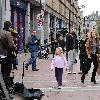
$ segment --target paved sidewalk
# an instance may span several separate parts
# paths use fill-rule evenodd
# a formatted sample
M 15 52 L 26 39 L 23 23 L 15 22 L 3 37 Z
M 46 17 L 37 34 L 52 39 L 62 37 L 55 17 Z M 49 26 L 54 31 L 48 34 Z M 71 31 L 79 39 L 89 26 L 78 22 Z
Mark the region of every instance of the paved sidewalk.
M 95 85 L 90 82 L 91 74 L 91 70 L 89 73 L 86 77 L 85 84 L 82 84 L 80 80 L 81 75 L 77 74 L 75 74 L 69 75 L 64 69 L 63 79 L 63 83 L 65 86 L 61 89 L 57 89 L 57 85 L 54 74 L 54 71 L 50 71 L 50 65 L 52 57 L 52 55 L 49 56 L 51 57 L 47 60 L 43 59 L 38 59 L 37 62 L 37 66 L 40 70 L 37 72 L 32 72 L 31 70 L 31 66 L 29 66 L 29 70 L 27 71 L 26 69 L 25 72 L 24 83 L 27 88 L 40 88 L 45 94 L 45 96 L 41 99 L 44 100 L 99 100 L 100 98 L 100 76 L 97 76 L 96 78 L 98 83 L 99 84 Z M 30 54 L 26 54 L 26 57 L 24 54 L 20 54 L 19 56 L 18 54 L 19 62 L 18 70 L 14 70 L 15 77 L 14 81 L 17 82 L 22 82 L 22 76 L 21 78 L 22 72 L 22 65 L 24 60 L 28 60 L 30 58 Z M 79 71 L 79 59 L 78 62 L 74 67 L 74 71 L 78 73 Z

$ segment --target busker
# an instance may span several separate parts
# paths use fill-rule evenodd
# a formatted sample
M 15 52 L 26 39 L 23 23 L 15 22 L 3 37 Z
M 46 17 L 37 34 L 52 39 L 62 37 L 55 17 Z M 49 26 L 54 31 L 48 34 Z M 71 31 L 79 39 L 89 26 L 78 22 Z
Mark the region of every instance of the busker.
M 85 70 L 82 75 L 81 80 L 82 83 L 84 83 L 85 75 L 87 74 L 91 67 L 91 63 L 93 62 L 94 68 L 92 73 L 91 82 L 94 82 L 92 83 L 97 84 L 95 78 L 98 67 L 98 64 L 97 55 L 99 51 L 99 47 L 100 43 L 99 45 L 100 41 L 99 38 L 96 32 L 94 31 L 92 31 L 92 32 L 88 34 L 88 38 L 86 44 L 86 52 L 88 57 L 88 61 L 87 64 L 88 62 L 87 66 L 88 65 L 85 69 Z
M 58 84 L 58 88 L 62 88 L 60 87 L 63 86 L 62 84 L 62 80 L 63 68 L 66 68 L 66 70 L 70 69 L 68 68 L 68 64 L 66 59 L 63 54 L 63 51 L 61 47 L 58 47 L 57 49 L 56 47 L 55 56 L 52 61 L 51 65 L 51 69 L 52 71 L 54 67 L 55 69 L 55 74 L 56 80 Z
M 13 38 L 10 31 L 9 30 L 10 26 L 11 28 L 11 23 L 9 21 L 5 21 L 7 22 L 4 22 L 4 27 L 2 32 L 0 32 L 0 56 L 4 56 L 6 57 L 2 60 L 1 65 L 1 71 L 4 81 L 6 85 L 7 87 L 8 85 L 8 83 L 11 70 L 12 64 L 12 51 L 16 50 L 15 49 L 15 46 L 13 40 Z
M 29 60 L 26 64 L 25 67 L 27 71 L 28 69 L 28 67 L 31 63 L 32 65 L 32 71 L 36 71 L 40 70 L 36 68 L 36 65 L 37 53 L 39 49 L 39 41 L 36 36 L 37 32 L 34 30 L 32 33 L 30 38 L 29 39 L 29 43 L 28 44 L 29 50 L 31 54 L 31 58 Z

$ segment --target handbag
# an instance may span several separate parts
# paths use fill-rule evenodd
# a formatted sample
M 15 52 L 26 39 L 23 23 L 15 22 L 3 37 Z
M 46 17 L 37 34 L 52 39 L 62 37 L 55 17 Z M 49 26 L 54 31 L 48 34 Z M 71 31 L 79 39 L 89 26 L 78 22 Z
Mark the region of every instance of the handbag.
M 18 58 L 16 58 L 16 65 L 18 65 Z
M 100 54 L 96 57 L 98 57 L 98 65 L 99 65 L 97 70 L 97 74 L 100 75 Z

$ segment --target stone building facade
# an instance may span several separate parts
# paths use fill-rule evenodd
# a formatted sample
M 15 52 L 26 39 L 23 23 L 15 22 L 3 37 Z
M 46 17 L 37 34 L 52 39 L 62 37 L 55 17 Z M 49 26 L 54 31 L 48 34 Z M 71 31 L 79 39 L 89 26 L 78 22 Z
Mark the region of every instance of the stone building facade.
M 12 22 L 12 26 L 13 30 L 15 27 L 21 38 L 19 38 L 18 43 L 18 48 L 22 50 L 24 47 L 26 40 L 27 42 L 27 37 L 30 35 L 33 30 L 37 30 L 39 39 L 40 39 L 42 45 L 44 45 L 44 40 L 47 39 L 49 43 L 50 42 L 52 41 L 52 38 L 56 39 L 57 37 L 57 32 L 62 29 L 66 27 L 69 33 L 72 29 L 73 30 L 78 34 L 80 30 L 79 30 L 81 18 L 80 17 L 80 11 L 78 5 L 78 1 L 76 0 L 0 0 L 2 4 L 2 17 L 1 16 L 0 18 L 2 18 L 2 26 L 1 27 L 3 28 L 4 21 L 9 20 Z

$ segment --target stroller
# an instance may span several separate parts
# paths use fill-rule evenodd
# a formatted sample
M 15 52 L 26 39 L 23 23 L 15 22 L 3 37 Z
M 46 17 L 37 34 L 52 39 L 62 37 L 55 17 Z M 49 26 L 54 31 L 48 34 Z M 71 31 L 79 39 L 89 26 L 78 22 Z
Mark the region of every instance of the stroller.
M 45 59 L 43 58 L 48 59 L 48 47 L 40 46 L 40 48 L 38 52 L 38 55 L 39 59 Z

